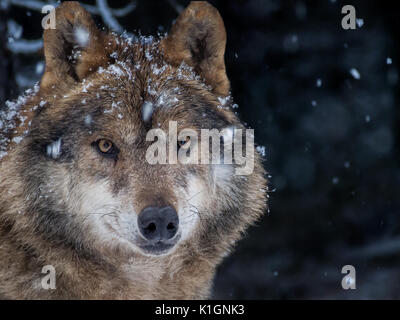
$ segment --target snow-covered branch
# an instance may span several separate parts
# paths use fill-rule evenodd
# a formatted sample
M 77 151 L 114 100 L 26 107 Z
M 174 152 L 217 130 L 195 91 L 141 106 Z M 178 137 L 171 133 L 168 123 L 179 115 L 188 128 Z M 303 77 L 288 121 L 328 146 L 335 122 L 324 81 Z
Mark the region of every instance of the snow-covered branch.
M 50 4 L 48 3 L 36 0 L 26 0 L 28 1 L 22 0 L 4 0 L 7 4 L 7 2 L 12 5 L 28 8 L 27 9 L 38 11 L 41 12 L 41 11 L 44 6 Z
M 400 252 L 400 237 L 394 237 L 392 238 L 384 239 L 373 243 L 361 248 L 356 249 L 348 252 L 346 256 L 357 257 L 363 257 L 363 258 L 367 257 L 372 258 L 388 256 L 394 255 Z
M 105 24 L 113 31 L 120 33 L 124 32 L 124 28 L 121 26 L 116 17 L 122 17 L 127 15 L 136 9 L 137 3 L 135 0 L 129 2 L 126 6 L 115 9 L 109 7 L 107 0 L 97 0 L 95 5 L 81 4 L 92 14 L 101 16 Z M 30 54 L 39 51 L 43 45 L 43 41 L 39 39 L 34 40 L 20 39 L 11 34 L 9 34 L 10 39 L 7 47 L 12 53 L 19 54 Z M 11 5 L 22 7 L 31 10 L 42 12 L 42 8 L 47 5 L 52 4 L 55 6 L 59 5 L 54 1 L 26 0 L 0 0 L 0 8 L 7 8 Z
M 108 5 L 107 0 L 97 0 L 96 3 L 99 10 L 99 13 L 103 20 L 106 25 L 111 29 L 121 34 L 124 30 L 117 20 L 113 15 Z
M 136 1 L 132 1 L 129 3 L 124 7 L 116 9 L 111 8 L 109 9 L 114 17 L 123 17 L 127 15 L 136 9 L 137 3 Z M 95 6 L 87 5 L 82 5 L 91 13 L 97 15 L 101 14 L 100 13 L 99 9 Z
M 49 1 L 31 0 L 1 0 L 4 4 L 13 5 L 41 12 L 42 8 L 46 5 L 53 3 L 55 7 L 59 3 Z M 127 5 L 121 8 L 109 8 L 113 16 L 118 17 L 122 17 L 127 15 L 135 9 L 137 5 L 137 1 L 130 1 Z M 83 4 L 81 5 L 92 14 L 96 15 L 100 15 L 100 11 L 98 7 L 93 5 Z
M 38 52 L 43 46 L 43 41 L 40 39 L 34 40 L 18 39 L 20 40 L 15 40 L 8 42 L 7 47 L 12 53 L 19 54 L 28 54 Z
M 170 5 L 170 6 L 174 8 L 174 9 L 178 14 L 182 12 L 184 8 L 185 7 L 180 4 L 179 4 L 177 0 L 168 0 L 168 2 Z

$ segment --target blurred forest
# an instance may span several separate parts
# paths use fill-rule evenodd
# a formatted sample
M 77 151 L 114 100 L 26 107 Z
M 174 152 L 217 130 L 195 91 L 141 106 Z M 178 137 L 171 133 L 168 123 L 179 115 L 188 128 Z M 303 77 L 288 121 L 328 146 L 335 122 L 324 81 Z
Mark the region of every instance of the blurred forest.
M 255 130 L 256 142 L 265 147 L 265 166 L 271 175 L 270 211 L 247 235 L 234 252 L 220 267 L 216 277 L 213 297 L 219 299 L 400 299 L 400 194 L 399 143 L 400 133 L 399 82 L 399 67 L 400 5 L 386 1 L 285 0 L 209 1 L 218 8 L 225 22 L 228 38 L 226 57 L 227 70 L 232 86 L 232 93 L 242 119 Z M 41 46 L 41 8 L 46 1 L 0 0 L 0 108 L 4 108 L 6 100 L 13 99 L 39 80 L 44 68 Z M 112 15 L 103 14 L 107 1 L 82 1 L 93 14 L 98 24 L 114 30 L 146 35 L 168 32 L 172 22 L 189 0 L 138 1 L 108 1 Z M 348 4 L 355 6 L 358 20 L 356 30 L 345 30 L 341 27 L 342 7 Z M 343 290 L 341 269 L 345 265 L 354 265 L 357 272 L 357 290 Z

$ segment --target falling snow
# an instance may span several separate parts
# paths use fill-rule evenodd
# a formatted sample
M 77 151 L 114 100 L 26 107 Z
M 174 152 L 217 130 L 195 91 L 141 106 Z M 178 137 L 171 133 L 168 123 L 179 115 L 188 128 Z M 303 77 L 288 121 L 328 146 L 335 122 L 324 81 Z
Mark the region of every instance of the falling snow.
M 350 70 L 350 74 L 352 75 L 354 79 L 359 80 L 361 79 L 361 76 L 358 70 L 354 68 L 351 68 Z
M 46 146 L 47 154 L 48 156 L 54 159 L 57 159 L 61 154 L 61 138 L 59 138 L 59 139 Z
M 153 111 L 153 103 L 149 102 L 145 102 L 142 106 L 142 117 L 145 122 L 148 122 L 150 119 L 152 115 Z
M 78 44 L 81 47 L 86 48 L 89 43 L 90 38 L 89 33 L 84 27 L 78 27 L 74 30 L 74 34 L 75 40 Z

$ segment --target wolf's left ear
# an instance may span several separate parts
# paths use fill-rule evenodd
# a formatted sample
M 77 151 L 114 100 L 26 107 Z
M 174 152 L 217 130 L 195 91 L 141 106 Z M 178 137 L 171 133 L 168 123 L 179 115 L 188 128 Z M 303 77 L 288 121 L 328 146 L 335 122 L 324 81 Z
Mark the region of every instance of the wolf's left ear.
M 216 94 L 224 95 L 228 95 L 230 85 L 226 73 L 224 57 L 226 42 L 226 33 L 223 21 L 217 9 L 205 1 L 192 1 L 188 7 L 181 13 L 172 27 L 168 35 L 161 43 L 161 47 L 168 62 L 174 65 L 180 65 L 183 61 L 194 68 L 197 73 L 203 77 L 206 82 L 211 85 Z
M 49 87 L 57 82 L 80 81 L 99 66 L 105 64 L 107 60 L 106 50 L 111 44 L 106 34 L 100 31 L 95 24 L 90 14 L 76 2 L 68 1 L 61 4 L 55 9 L 55 29 L 48 28 L 44 32 L 44 49 L 46 66 L 44 75 L 41 81 L 41 87 Z

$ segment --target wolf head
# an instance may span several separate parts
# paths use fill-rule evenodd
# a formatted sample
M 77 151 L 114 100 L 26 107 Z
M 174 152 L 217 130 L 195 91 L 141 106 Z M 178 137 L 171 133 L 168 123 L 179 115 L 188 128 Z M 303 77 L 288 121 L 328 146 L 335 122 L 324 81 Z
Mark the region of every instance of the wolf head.
M 246 227 L 261 215 L 265 207 L 266 183 L 258 155 L 253 153 L 248 160 L 254 162 L 254 169 L 247 175 L 235 174 L 238 163 L 209 163 L 170 161 L 178 153 L 194 152 L 194 146 L 204 139 L 195 139 L 194 135 L 179 135 L 182 130 L 189 129 L 200 137 L 202 129 L 216 129 L 219 133 L 245 129 L 232 111 L 224 60 L 226 35 L 223 22 L 217 10 L 206 2 L 192 2 L 180 15 L 167 36 L 158 38 L 130 38 L 98 30 L 90 15 L 76 2 L 64 2 L 56 10 L 56 28 L 44 30 L 44 47 L 46 66 L 38 94 L 21 111 L 30 119 L 28 133 L 24 140 L 17 146 L 19 175 L 23 182 L 27 215 L 33 217 L 33 227 L 36 233 L 51 242 L 81 250 L 89 247 L 108 254 L 168 255 L 179 247 L 194 246 L 203 251 L 216 252 L 220 249 L 224 251 L 235 242 Z M 165 163 L 149 161 L 149 154 L 157 159 L 164 155 Z M 149 140 L 149 132 L 167 132 Z M 174 125 L 178 135 L 170 134 Z M 240 142 L 241 150 L 247 147 Z

